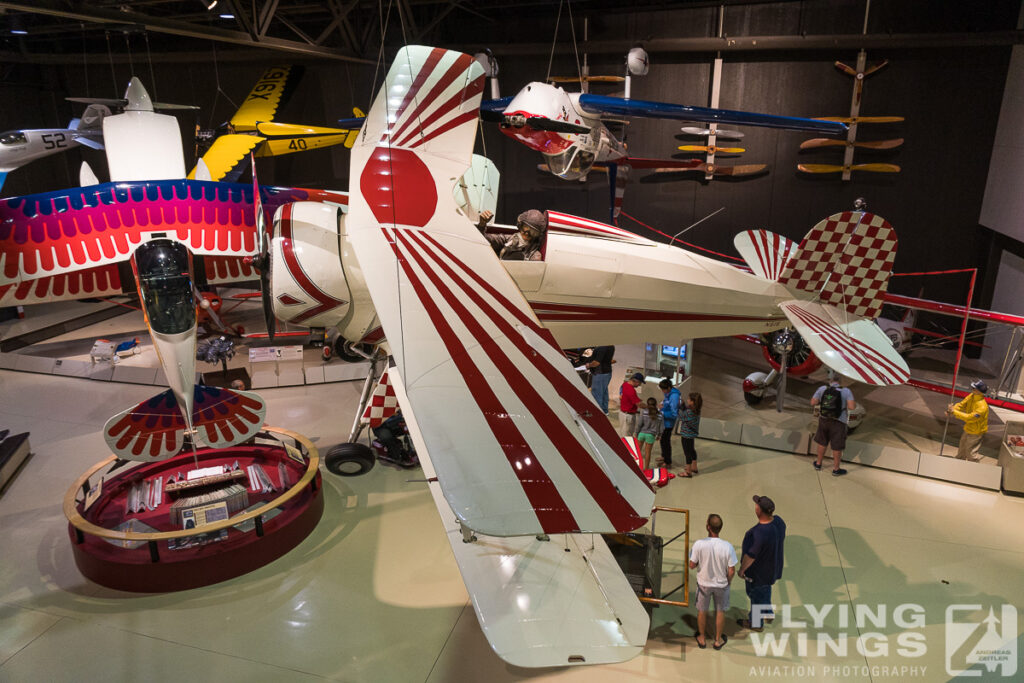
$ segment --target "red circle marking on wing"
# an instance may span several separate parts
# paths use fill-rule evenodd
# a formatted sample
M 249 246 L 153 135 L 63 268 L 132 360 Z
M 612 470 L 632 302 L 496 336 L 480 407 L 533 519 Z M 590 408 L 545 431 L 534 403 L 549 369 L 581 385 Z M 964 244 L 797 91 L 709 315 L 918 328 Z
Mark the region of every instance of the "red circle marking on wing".
M 360 189 L 378 222 L 385 224 L 396 224 L 423 227 L 434 214 L 437 204 L 437 193 L 433 177 L 425 163 L 412 151 L 399 148 L 378 147 L 373 152 L 360 177 Z

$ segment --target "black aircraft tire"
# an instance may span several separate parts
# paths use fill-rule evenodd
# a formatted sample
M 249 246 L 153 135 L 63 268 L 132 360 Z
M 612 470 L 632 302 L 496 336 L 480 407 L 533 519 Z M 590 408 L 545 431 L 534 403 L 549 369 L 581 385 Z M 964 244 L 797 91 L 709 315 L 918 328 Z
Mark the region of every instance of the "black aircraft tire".
M 374 467 L 376 460 L 374 453 L 368 446 L 357 443 L 341 443 L 329 449 L 325 457 L 325 465 L 330 472 L 342 476 L 357 476 L 367 473 Z
M 744 392 L 744 397 L 747 404 L 753 406 L 758 404 L 763 400 L 763 395 L 757 395 L 751 392 Z

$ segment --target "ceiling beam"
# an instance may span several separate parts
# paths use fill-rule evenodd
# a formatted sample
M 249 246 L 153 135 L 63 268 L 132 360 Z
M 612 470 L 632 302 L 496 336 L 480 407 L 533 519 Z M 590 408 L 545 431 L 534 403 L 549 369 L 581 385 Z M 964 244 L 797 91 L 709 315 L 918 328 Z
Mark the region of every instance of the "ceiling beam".
M 787 36 L 727 36 L 723 38 L 656 38 L 644 40 L 592 40 L 580 45 L 580 50 L 592 54 L 624 54 L 639 44 L 650 53 L 693 52 L 750 52 L 851 49 L 924 49 L 1024 45 L 1024 30 L 986 32 L 930 34 L 858 34 Z M 498 56 L 533 55 L 548 55 L 552 49 L 551 43 L 484 44 L 480 43 L 450 47 L 470 54 L 490 49 Z M 562 54 L 571 54 L 573 50 L 571 43 L 562 43 L 555 46 L 555 51 Z
M 114 11 L 82 5 L 78 11 L 66 9 L 66 4 L 52 0 L 33 0 L 33 2 L 14 2 L 0 1 L 0 9 L 5 9 L 94 23 L 139 25 L 152 32 L 209 40 L 244 46 L 363 64 L 370 64 L 374 62 L 334 49 L 295 41 L 263 36 L 258 40 L 243 32 L 196 25 L 168 19 L 151 17 L 131 11 Z

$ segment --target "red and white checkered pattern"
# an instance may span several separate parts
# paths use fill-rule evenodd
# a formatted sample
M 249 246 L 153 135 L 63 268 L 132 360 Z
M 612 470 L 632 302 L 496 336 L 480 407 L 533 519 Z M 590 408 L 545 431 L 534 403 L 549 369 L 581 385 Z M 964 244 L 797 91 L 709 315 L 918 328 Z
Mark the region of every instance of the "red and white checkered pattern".
M 835 214 L 820 222 L 807 234 L 787 264 L 778 282 L 801 291 L 819 295 L 821 302 L 833 305 L 852 315 L 873 319 L 879 315 L 887 285 L 894 263 L 897 240 L 893 227 L 884 219 L 871 213 L 845 212 Z
M 385 371 L 381 376 L 376 387 L 371 395 L 369 402 L 361 418 L 362 422 L 372 428 L 376 428 L 398 411 L 399 407 L 395 391 L 388 378 L 388 371 Z

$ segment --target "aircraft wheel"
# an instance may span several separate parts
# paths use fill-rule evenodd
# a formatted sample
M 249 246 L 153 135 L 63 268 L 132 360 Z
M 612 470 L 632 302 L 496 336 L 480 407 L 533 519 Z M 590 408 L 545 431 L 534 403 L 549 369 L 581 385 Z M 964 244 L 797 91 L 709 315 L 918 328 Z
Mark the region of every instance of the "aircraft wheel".
M 755 372 L 747 376 L 743 382 L 743 386 L 744 398 L 747 404 L 753 406 L 758 404 L 762 401 L 765 391 L 764 387 L 767 376 L 764 372 Z
M 356 476 L 367 473 L 374 467 L 376 460 L 374 453 L 368 446 L 357 443 L 341 443 L 329 449 L 324 459 L 327 469 L 333 473 L 342 476 Z

